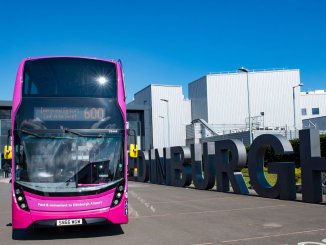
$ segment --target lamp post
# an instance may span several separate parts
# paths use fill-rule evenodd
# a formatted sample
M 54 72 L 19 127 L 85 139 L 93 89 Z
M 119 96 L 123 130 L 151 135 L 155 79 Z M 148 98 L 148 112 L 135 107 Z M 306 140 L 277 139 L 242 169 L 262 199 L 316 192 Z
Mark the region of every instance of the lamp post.
M 251 146 L 252 140 L 252 131 L 251 118 L 250 105 L 250 101 L 249 84 L 249 70 L 243 67 L 240 67 L 238 70 L 243 72 L 246 73 L 247 90 L 247 97 L 248 109 L 249 125 L 249 143 Z
M 165 99 L 159 99 L 162 101 L 166 103 L 167 116 L 168 132 L 168 146 L 170 146 L 170 124 L 169 109 L 169 100 Z
M 163 130 L 163 136 L 164 148 L 166 145 L 165 134 L 165 130 Z M 164 120 L 165 122 L 165 117 L 163 116 L 157 116 L 163 120 L 163 128 L 165 128 L 165 123 Z
M 296 109 L 295 102 L 295 88 L 300 87 L 304 85 L 303 83 L 300 83 L 292 87 L 293 103 L 293 109 L 294 115 L 293 113 L 294 119 L 294 123 L 293 125 L 295 132 L 296 135 L 296 128 L 297 130 L 296 123 L 296 112 L 295 107 Z

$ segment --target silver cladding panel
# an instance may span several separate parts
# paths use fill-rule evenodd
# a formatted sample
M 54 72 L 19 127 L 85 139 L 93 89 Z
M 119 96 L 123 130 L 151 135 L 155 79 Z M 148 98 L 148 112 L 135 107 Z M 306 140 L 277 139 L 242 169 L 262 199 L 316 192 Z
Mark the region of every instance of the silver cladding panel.
M 162 148 L 166 146 L 182 146 L 186 144 L 186 125 L 191 123 L 191 103 L 189 100 L 185 100 L 182 91 L 182 87 L 180 86 L 159 85 L 151 84 L 134 95 L 134 101 L 128 104 L 132 104 L 135 106 L 139 106 L 149 109 L 145 113 L 145 150 L 156 148 Z M 167 100 L 169 102 L 161 101 L 163 100 Z M 170 128 L 170 133 L 168 132 Z
M 191 106 L 191 111 L 192 119 L 204 119 L 207 123 L 208 119 L 208 111 L 207 90 L 207 76 L 205 76 L 201 78 L 188 84 L 189 97 L 191 101 L 192 105 Z
M 151 85 L 152 97 L 152 119 L 153 141 L 153 148 L 161 148 L 165 146 L 182 146 L 186 144 L 186 125 L 191 123 L 191 104 L 189 100 L 184 100 L 184 97 L 182 93 L 182 87 L 180 86 Z M 162 100 L 167 100 L 167 102 Z
M 246 73 L 232 73 L 230 74 L 211 74 L 206 76 L 206 87 L 204 82 L 200 82 L 202 86 L 196 86 L 203 78 L 190 84 L 189 87 L 189 96 L 192 101 L 192 106 L 197 109 L 192 111 L 192 119 L 200 118 L 204 115 L 198 110 L 203 109 L 206 102 L 207 104 L 207 120 L 209 124 L 245 124 L 245 121 L 248 116 Z M 293 127 L 294 123 L 293 95 L 292 97 L 293 86 L 297 85 L 300 81 L 300 75 L 299 70 L 277 70 L 275 71 L 249 72 L 249 79 L 250 102 L 251 112 L 251 116 L 259 116 L 262 111 L 265 115 L 264 118 L 265 126 L 283 126 Z M 300 105 L 300 87 L 295 88 L 296 116 L 296 122 L 297 128 L 302 128 Z M 199 105 L 196 105 L 199 95 L 205 94 L 207 90 L 207 102 L 200 101 Z M 205 98 L 200 99 L 205 101 Z
M 301 93 L 301 99 L 300 97 L 301 107 L 300 112 L 301 114 L 301 109 L 305 108 L 306 109 L 307 115 L 302 115 L 302 120 L 318 117 L 326 116 L 326 93 L 322 93 L 320 94 L 316 93 L 312 94 L 307 94 Z M 319 115 L 312 115 L 312 108 L 319 108 Z

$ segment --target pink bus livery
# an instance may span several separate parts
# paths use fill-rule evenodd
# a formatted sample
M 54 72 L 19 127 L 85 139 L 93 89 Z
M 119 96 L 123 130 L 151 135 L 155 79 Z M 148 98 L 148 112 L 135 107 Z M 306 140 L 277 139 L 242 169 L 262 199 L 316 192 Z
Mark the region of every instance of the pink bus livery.
M 125 92 L 121 65 L 119 61 L 80 57 L 41 57 L 24 59 L 19 66 L 14 91 L 12 114 L 11 144 L 13 153 L 12 162 L 12 224 L 13 230 L 34 227 L 46 227 L 80 225 L 107 224 L 123 224 L 128 222 L 127 169 L 127 145 Z

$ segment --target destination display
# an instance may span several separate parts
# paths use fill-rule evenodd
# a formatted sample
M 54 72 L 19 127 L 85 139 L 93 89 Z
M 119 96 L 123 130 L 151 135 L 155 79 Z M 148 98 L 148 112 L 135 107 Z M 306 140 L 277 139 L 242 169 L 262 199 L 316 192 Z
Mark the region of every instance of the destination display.
M 45 107 L 36 107 L 34 110 L 34 118 L 43 121 L 99 121 L 105 118 L 105 109 L 100 107 Z

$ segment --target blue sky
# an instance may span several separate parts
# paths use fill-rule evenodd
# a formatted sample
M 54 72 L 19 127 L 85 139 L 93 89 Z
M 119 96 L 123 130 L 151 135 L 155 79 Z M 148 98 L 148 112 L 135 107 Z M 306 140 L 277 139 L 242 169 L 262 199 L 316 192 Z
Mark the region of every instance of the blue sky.
M 326 89 L 326 1 L 272 0 L 255 0 L 241 1 L 233 0 L 169 1 L 135 1 L 87 0 L 72 1 L 67 0 L 45 1 L 29 0 L 27 1 L 1 1 L 0 10 L 0 100 L 11 100 L 18 63 L 25 57 L 60 55 L 86 56 L 119 59 L 123 60 L 128 102 L 133 99 L 133 94 L 151 83 L 183 85 L 185 95 L 187 95 L 187 84 L 192 81 L 210 72 L 235 71 L 240 65 L 252 69 L 287 68 L 299 68 L 301 72 L 301 79 L 304 84 L 303 90 Z

